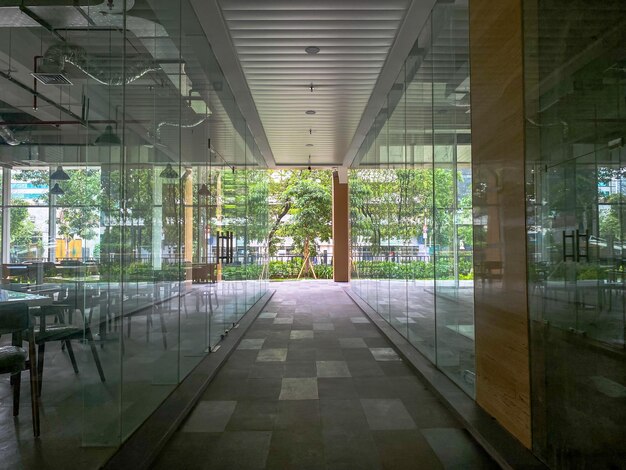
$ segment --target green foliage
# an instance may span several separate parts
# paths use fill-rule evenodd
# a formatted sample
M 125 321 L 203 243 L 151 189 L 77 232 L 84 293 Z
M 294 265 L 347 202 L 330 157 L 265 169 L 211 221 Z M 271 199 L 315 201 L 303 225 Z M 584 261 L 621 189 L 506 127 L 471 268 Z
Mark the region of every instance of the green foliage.
M 417 279 L 422 280 L 435 278 L 435 263 L 423 261 L 414 261 L 403 263 L 397 263 L 390 261 L 355 261 L 352 266 L 355 271 L 355 277 L 366 279 Z M 440 266 L 437 270 L 437 280 L 447 280 L 454 279 L 453 271 L 450 265 L 450 261 L 446 259 L 441 259 L 437 261 L 437 265 Z M 471 256 L 459 258 L 459 278 L 467 280 L 473 278 Z
M 289 236 L 293 238 L 296 252 L 306 255 L 309 251 L 311 256 L 316 256 L 315 246 L 310 244 L 315 240 L 329 241 L 331 236 L 331 224 L 332 204 L 330 190 L 328 186 L 313 178 L 309 177 L 299 179 L 285 191 L 285 198 L 291 202 L 290 219 L 282 228 L 279 233 L 283 236 Z
M 67 239 L 77 236 L 84 239 L 90 239 L 96 236 L 100 218 L 100 204 L 101 188 L 100 171 L 95 169 L 80 169 L 76 170 L 67 170 L 70 180 L 59 183 L 65 194 L 57 196 L 56 205 L 58 207 L 57 226 L 58 233 Z
M 309 249 L 311 256 L 315 256 L 316 248 L 312 242 L 316 239 L 327 241 L 331 238 L 331 222 L 332 204 L 330 191 L 331 183 L 331 175 L 329 171 L 313 170 L 284 170 L 271 172 L 269 187 L 270 213 L 270 228 L 268 238 L 270 253 L 275 254 L 278 242 L 281 237 L 292 237 L 295 243 L 296 253 L 304 254 L 305 249 Z
M 28 250 L 34 244 L 39 249 L 43 249 L 43 244 L 42 239 L 43 235 L 42 231 L 37 228 L 34 222 L 30 219 L 28 211 L 28 203 L 20 199 L 12 201 L 14 206 L 10 210 L 10 242 L 11 246 L 21 251 Z

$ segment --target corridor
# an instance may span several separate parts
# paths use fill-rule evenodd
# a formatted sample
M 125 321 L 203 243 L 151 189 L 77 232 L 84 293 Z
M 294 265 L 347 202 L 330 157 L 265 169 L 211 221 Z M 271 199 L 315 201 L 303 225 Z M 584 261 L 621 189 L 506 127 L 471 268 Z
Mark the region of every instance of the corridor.
M 153 468 L 160 469 L 355 469 L 459 469 L 498 468 L 495 464 L 395 352 L 389 343 L 343 290 L 345 285 L 327 281 L 272 283 L 276 293 L 251 327 L 187 419 L 165 448 Z

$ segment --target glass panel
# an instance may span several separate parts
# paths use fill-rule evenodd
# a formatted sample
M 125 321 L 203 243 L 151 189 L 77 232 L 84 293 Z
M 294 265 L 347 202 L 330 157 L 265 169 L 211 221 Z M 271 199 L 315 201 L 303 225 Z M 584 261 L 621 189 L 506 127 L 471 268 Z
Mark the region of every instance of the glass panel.
M 0 18 L 17 18 L 15 27 L 0 28 L 0 60 L 10 68 L 0 67 L 1 225 L 3 287 L 14 297 L 50 304 L 31 308 L 40 340 L 51 327 L 62 329 L 63 336 L 45 340 L 42 398 L 46 411 L 42 416 L 42 447 L 37 455 L 51 467 L 60 467 L 70 454 L 86 468 L 98 468 L 156 408 L 267 289 L 268 192 L 262 157 L 210 48 L 193 8 L 187 0 L 111 3 L 105 16 L 100 6 L 46 5 L 25 1 L 23 6 L 52 26 L 48 29 L 35 25 L 16 7 L 0 6 Z M 28 413 L 20 413 L 19 428 L 7 428 L 16 447 L 6 451 L 32 459 Z M 9 395 L 8 381 L 0 383 L 1 396 Z M 28 374 L 23 374 L 22 392 L 28 390 Z
M 469 100 L 468 14 L 466 2 L 436 4 L 431 17 L 406 60 L 403 69 L 387 97 L 387 103 L 376 119 L 357 155 L 355 167 L 351 174 L 351 217 L 353 250 L 352 289 L 469 394 L 474 394 L 474 342 L 472 248 L 473 242 L 471 192 L 471 160 Z
M 626 86 L 622 49 L 626 34 L 622 26 L 626 16 L 622 1 L 584 2 L 573 10 L 567 1 L 556 1 L 548 5 L 525 1 L 526 107 L 527 252 L 528 256 L 533 428 L 533 450 L 551 466 L 561 468 L 578 467 L 619 468 L 625 460 L 623 437 L 626 433 L 626 413 L 623 402 L 626 380 L 624 372 L 624 215 L 624 186 L 625 168 L 624 129 Z

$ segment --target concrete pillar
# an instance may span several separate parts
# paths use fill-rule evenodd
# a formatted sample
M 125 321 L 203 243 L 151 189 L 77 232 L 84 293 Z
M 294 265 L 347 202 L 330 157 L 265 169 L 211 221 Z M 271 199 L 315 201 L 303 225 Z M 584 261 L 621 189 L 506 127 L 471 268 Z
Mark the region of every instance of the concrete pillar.
M 349 196 L 347 178 L 347 169 L 341 169 L 333 173 L 332 196 L 332 220 L 333 256 L 334 282 L 348 282 L 350 275 L 350 251 L 349 228 Z

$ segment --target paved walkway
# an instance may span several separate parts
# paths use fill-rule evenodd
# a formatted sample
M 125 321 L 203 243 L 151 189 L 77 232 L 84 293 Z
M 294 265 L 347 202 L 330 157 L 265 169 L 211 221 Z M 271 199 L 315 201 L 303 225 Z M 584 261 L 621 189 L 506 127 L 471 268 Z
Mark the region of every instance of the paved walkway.
M 328 281 L 303 281 L 270 284 L 277 292 L 252 326 L 186 421 L 170 442 L 155 465 L 157 469 L 340 469 L 469 469 L 497 467 L 455 419 L 396 354 L 387 341 L 343 291 L 343 285 Z

